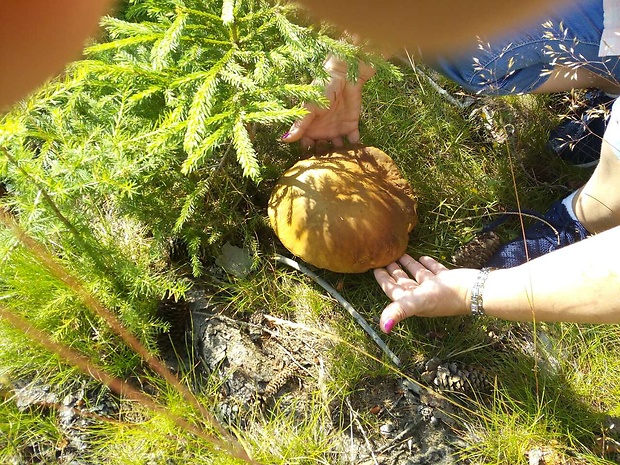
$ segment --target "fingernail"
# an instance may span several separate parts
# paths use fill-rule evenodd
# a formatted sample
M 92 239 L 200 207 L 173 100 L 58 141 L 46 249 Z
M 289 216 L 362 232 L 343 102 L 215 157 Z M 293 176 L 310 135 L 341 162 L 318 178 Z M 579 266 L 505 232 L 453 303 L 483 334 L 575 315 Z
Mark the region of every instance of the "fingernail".
M 287 132 L 281 136 L 281 140 L 283 140 L 289 137 L 290 133 L 291 132 Z
M 383 331 L 386 333 L 392 332 L 391 331 L 395 324 L 395 321 L 391 318 L 390 318 L 386 320 L 383 325 Z

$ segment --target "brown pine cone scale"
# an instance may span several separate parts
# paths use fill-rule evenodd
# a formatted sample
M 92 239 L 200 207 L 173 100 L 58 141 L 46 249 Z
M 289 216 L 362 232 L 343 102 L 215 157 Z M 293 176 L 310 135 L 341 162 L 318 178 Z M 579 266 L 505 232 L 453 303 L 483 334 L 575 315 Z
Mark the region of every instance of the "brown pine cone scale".
M 495 252 L 498 250 L 501 243 L 500 237 L 494 231 L 489 231 L 479 234 L 470 241 L 458 248 L 452 258 L 453 264 L 459 267 L 468 268 L 474 268 L 478 269 L 484 266 Z

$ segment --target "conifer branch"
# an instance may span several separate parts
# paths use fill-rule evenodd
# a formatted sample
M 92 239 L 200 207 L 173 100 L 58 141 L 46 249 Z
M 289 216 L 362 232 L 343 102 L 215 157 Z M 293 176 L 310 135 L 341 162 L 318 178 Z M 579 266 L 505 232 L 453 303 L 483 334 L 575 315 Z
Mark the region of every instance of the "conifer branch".
M 161 37 L 162 29 L 159 22 L 139 21 L 141 22 L 126 21 L 110 16 L 106 16 L 101 20 L 101 24 L 104 28 L 109 36 L 114 40 L 118 39 L 124 36 L 141 36 L 156 33 L 158 33 Z
M 84 50 L 86 54 L 94 54 L 112 50 L 117 50 L 126 47 L 138 45 L 156 41 L 161 38 L 161 34 L 156 33 L 152 34 L 147 34 L 139 36 L 134 36 L 116 40 L 111 42 L 106 42 L 90 46 Z
M 203 159 L 213 152 L 216 147 L 228 139 L 232 124 L 233 123 L 223 123 L 219 128 L 215 130 L 205 139 L 202 142 L 198 148 L 189 153 L 181 168 L 181 173 L 188 174 L 196 170 Z
M 296 120 L 301 118 L 308 112 L 305 109 L 298 107 L 288 109 L 272 110 L 267 110 L 263 111 L 246 113 L 244 119 L 247 122 L 253 122 L 268 125 L 266 124 L 285 123 L 291 123 Z
M 151 50 L 151 62 L 155 70 L 160 71 L 165 67 L 169 56 L 179 45 L 186 22 L 186 14 L 181 10 L 177 10 L 177 16 L 163 36 L 160 40 L 156 42 Z
M 184 143 L 184 149 L 191 154 L 193 149 L 198 146 L 203 136 L 205 119 L 210 116 L 213 100 L 217 86 L 219 73 L 233 56 L 234 51 L 231 49 L 213 66 L 205 76 L 203 81 L 196 93 L 193 99 L 188 113 L 187 122 L 187 128 Z
M 201 200 L 204 201 L 204 197 L 209 187 L 208 180 L 202 180 L 193 192 L 186 196 L 180 213 L 176 221 L 173 231 L 175 233 L 179 233 L 185 224 L 193 214 L 196 206 L 196 202 Z
M 216 15 L 209 12 L 205 11 L 198 10 L 184 6 L 185 7 L 181 7 L 182 11 L 183 11 L 202 18 L 207 19 L 213 24 L 211 25 L 217 25 L 221 26 L 223 23 L 221 16 Z
M 254 149 L 250 135 L 246 127 L 246 122 L 243 115 L 240 115 L 233 128 L 233 145 L 237 154 L 237 159 L 243 170 L 243 175 L 255 181 L 258 180 L 260 173 L 258 161 L 256 157 L 256 153 Z

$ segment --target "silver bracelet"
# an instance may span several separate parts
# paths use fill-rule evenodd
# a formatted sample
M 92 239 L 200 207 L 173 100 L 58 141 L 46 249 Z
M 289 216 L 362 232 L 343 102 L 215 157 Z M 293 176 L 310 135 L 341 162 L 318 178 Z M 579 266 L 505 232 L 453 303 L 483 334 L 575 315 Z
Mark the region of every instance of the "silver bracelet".
M 483 305 L 483 294 L 484 286 L 490 272 L 494 270 L 495 268 L 486 267 L 481 269 L 471 290 L 471 306 L 470 304 L 471 314 L 475 317 L 477 317 L 485 315 L 485 311 Z

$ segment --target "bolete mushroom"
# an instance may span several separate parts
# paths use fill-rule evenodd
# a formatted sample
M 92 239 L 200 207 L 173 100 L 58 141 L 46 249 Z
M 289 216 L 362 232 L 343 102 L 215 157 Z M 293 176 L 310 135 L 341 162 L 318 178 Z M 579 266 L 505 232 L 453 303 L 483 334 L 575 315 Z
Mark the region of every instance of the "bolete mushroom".
M 284 173 L 273 190 L 267 207 L 272 228 L 283 244 L 290 252 L 316 267 L 344 273 L 361 273 L 371 269 L 384 266 L 396 260 L 404 253 L 408 243 L 408 234 L 417 223 L 417 200 L 408 182 L 403 179 L 394 161 L 378 148 L 358 145 L 348 149 L 339 149 L 320 156 L 314 156 L 299 161 Z

